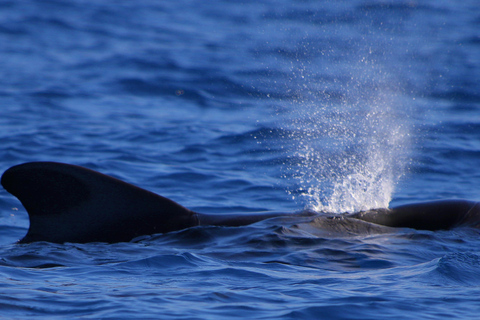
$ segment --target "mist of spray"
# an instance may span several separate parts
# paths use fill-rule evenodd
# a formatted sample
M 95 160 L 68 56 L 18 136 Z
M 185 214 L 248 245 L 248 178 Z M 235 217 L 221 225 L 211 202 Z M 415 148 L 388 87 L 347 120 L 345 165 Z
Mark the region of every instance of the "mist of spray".
M 408 114 L 401 102 L 401 96 L 391 77 L 378 68 L 370 65 L 366 69 L 363 64 L 361 68 L 353 68 L 349 78 L 341 80 L 315 81 L 305 84 L 299 95 L 292 105 L 289 123 L 285 126 L 290 132 L 289 140 L 294 142 L 294 161 L 290 162 L 287 172 L 296 180 L 299 187 L 292 194 L 298 195 L 307 201 L 307 206 L 318 212 L 352 212 L 381 207 L 388 207 L 396 184 L 405 171 L 408 162 L 409 136 Z M 303 74 L 302 79 L 313 80 Z

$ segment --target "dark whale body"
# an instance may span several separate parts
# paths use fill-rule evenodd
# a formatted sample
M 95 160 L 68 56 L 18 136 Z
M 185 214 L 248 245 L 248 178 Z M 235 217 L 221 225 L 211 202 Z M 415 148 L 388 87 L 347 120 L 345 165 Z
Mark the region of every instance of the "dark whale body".
M 29 214 L 30 226 L 27 235 L 19 242 L 24 243 L 39 241 L 45 241 L 57 243 L 72 242 L 82 243 L 91 242 L 116 242 L 129 241 L 138 236 L 169 232 L 202 225 L 233 226 L 242 226 L 273 217 L 296 214 L 271 213 L 264 214 L 210 215 L 193 212 L 171 200 L 101 173 L 75 165 L 51 162 L 32 162 L 11 167 L 2 175 L 1 183 L 4 188 L 19 199 Z M 480 227 L 480 203 L 462 200 L 447 200 L 406 205 L 388 209 L 376 209 L 352 214 L 332 215 L 316 215 L 308 226 L 334 229 L 348 221 L 349 229 L 374 231 L 380 228 L 409 228 L 431 230 L 448 229 L 460 226 Z

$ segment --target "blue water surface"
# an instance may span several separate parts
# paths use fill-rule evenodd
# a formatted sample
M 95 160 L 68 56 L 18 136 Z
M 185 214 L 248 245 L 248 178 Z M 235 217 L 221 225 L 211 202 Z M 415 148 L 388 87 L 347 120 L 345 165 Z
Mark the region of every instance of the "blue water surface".
M 5 0 L 0 3 L 0 170 L 28 161 L 60 161 L 84 166 L 116 177 L 172 199 L 195 211 L 219 214 L 270 211 L 293 212 L 308 208 L 321 212 L 343 212 L 436 199 L 461 198 L 480 201 L 480 8 L 477 1 L 286 1 L 178 1 Z M 128 243 L 53 244 L 49 243 L 15 244 L 28 231 L 28 215 L 17 199 L 2 189 L 0 195 L 0 318 L 75 318 L 236 319 L 476 319 L 480 311 L 480 233 L 475 228 L 433 232 L 404 229 L 384 235 L 316 235 L 295 226 L 302 218 L 268 220 L 245 227 L 199 227 L 171 233 L 142 237 Z

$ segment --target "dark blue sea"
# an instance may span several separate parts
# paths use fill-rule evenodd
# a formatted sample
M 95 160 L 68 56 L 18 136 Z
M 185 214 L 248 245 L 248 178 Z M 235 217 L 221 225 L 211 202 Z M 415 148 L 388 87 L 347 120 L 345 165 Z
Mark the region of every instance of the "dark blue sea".
M 306 209 L 337 213 L 437 199 L 480 199 L 480 5 L 477 0 L 321 1 L 188 1 L 1 0 L 0 11 L 0 172 L 19 163 L 34 161 L 57 161 L 80 165 L 108 174 L 172 199 L 195 211 L 216 214 L 268 211 L 293 212 Z M 349 235 L 317 233 L 295 227 L 304 218 L 272 219 L 243 227 L 198 227 L 176 232 L 143 237 L 127 243 L 54 244 L 45 242 L 16 244 L 29 227 L 28 214 L 17 199 L 2 189 L 0 193 L 0 319 L 51 319 L 477 319 L 480 312 L 480 231 L 467 228 L 436 232 L 402 229 L 386 234 Z

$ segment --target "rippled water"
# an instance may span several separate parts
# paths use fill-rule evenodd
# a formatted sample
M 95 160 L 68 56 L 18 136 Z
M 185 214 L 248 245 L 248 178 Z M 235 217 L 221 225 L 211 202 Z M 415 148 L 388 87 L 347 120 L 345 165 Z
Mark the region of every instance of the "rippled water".
M 28 161 L 53 160 L 86 166 L 166 196 L 196 211 L 222 214 L 235 212 L 316 210 L 339 212 L 435 199 L 458 198 L 480 200 L 480 12 L 476 1 L 417 1 L 394 2 L 372 1 L 279 1 L 207 2 L 189 1 L 159 2 L 148 0 L 107 3 L 84 0 L 68 1 L 7 1 L 0 2 L 0 168 Z M 209 318 L 356 319 L 388 318 L 465 319 L 477 318 L 480 273 L 479 232 L 470 228 L 436 232 L 404 230 L 391 234 L 350 236 L 314 235 L 294 226 L 303 219 L 272 219 L 241 228 L 202 227 L 115 244 L 14 244 L 28 229 L 28 216 L 18 201 L 2 189 L 0 193 L 0 318 L 47 317 L 201 319 Z

